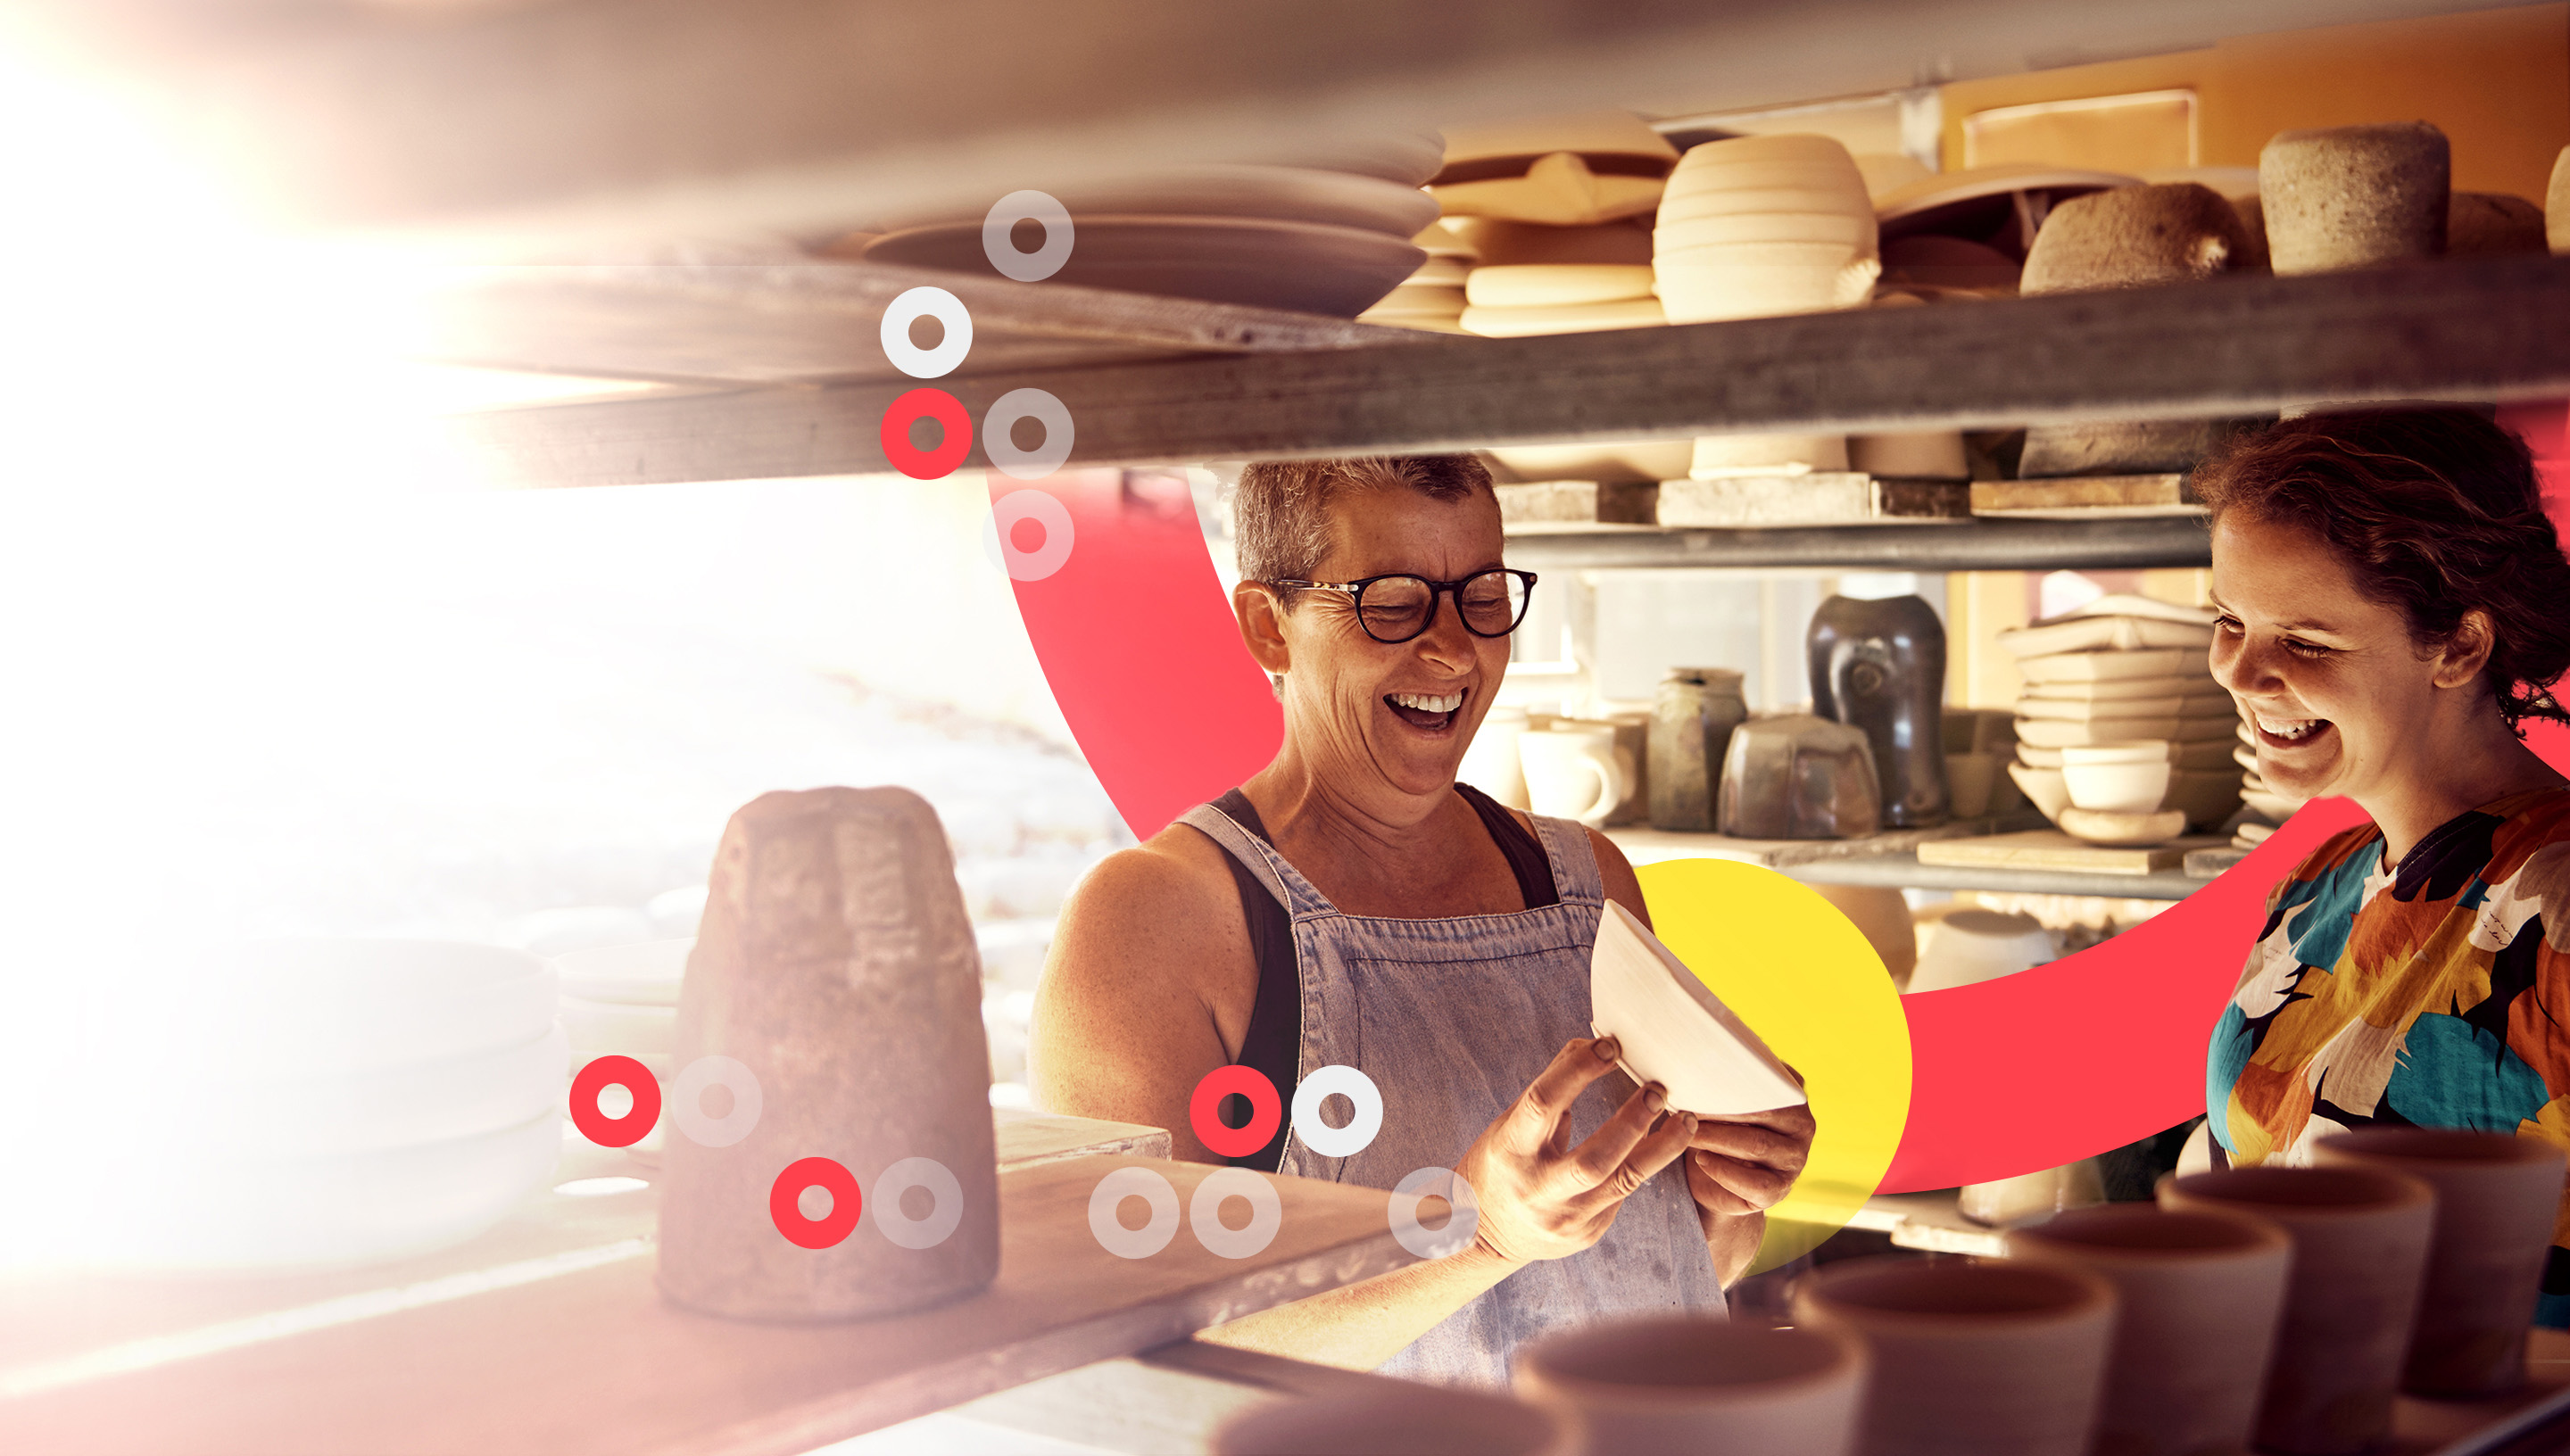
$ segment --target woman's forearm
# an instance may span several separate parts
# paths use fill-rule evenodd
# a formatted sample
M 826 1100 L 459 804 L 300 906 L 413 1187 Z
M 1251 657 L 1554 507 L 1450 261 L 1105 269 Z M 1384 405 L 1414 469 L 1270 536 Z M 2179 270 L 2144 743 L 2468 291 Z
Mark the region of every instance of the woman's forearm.
M 1372 1370 L 1422 1336 L 1432 1327 L 1523 1266 L 1506 1261 L 1478 1244 L 1466 1251 L 1252 1314 L 1200 1332 L 1197 1339 L 1352 1370 Z

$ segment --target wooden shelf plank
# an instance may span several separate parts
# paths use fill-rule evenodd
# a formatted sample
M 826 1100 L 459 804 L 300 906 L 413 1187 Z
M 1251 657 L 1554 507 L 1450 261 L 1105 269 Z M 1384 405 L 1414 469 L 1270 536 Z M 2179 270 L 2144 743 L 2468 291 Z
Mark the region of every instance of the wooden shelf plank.
M 898 1318 L 822 1325 L 764 1325 L 693 1314 L 659 1298 L 647 1259 L 626 1259 L 549 1278 L 0 1401 L 0 1448 L 74 1452 L 403 1452 L 691 1453 L 695 1456 L 787 1456 L 1049 1374 L 1165 1343 L 1208 1326 L 1415 1263 L 1391 1237 L 1383 1191 L 1275 1177 L 1285 1216 L 1269 1249 L 1238 1262 L 1217 1258 L 1184 1233 L 1154 1257 L 1126 1262 L 1102 1251 L 1088 1232 L 1086 1201 L 1097 1180 L 1116 1167 L 1148 1167 L 1168 1178 L 1183 1202 L 1212 1167 L 1107 1154 L 1020 1168 L 1003 1174 L 1003 1265 L 996 1284 L 973 1298 Z
M 1758 840 L 1703 833 L 1664 831 L 1641 825 L 1610 828 L 1602 831 L 1634 865 L 1693 858 L 1725 859 L 1777 869 L 1910 853 L 1923 843 L 1998 832 L 2001 821 L 1985 818 L 1912 830 L 1899 830 L 1857 839 L 1817 840 Z
M 1792 867 L 1786 873 L 1805 882 L 1908 889 L 2086 896 L 2142 900 L 2180 901 L 2211 882 L 2173 871 L 2146 875 L 2108 875 L 2081 872 L 1922 865 L 1914 853 L 1818 861 Z
M 1384 347 L 1258 354 L 944 380 L 976 417 L 1006 390 L 1037 385 L 1058 394 L 1077 424 L 1072 464 L 1174 463 L 1741 432 L 1834 433 L 2255 413 L 2299 404 L 2403 399 L 2492 400 L 2570 393 L 2570 259 L 2513 257 L 2312 277 L 2245 277 L 2154 288 L 1521 339 L 1431 336 Z M 580 485 L 884 473 L 879 420 L 903 386 L 871 383 L 517 410 L 453 421 L 449 436 L 466 465 L 502 485 Z M 1901 528 L 1922 535 L 2014 523 L 1988 523 Z
M 1720 566 L 1746 568 L 1822 567 L 1919 571 L 1987 570 L 2132 569 L 2210 565 L 2209 535 L 2201 520 L 2165 517 L 2152 519 L 2063 521 L 1986 519 L 1958 523 L 1717 531 L 1595 526 L 1579 532 L 1509 534 L 1507 560 L 1530 569 Z

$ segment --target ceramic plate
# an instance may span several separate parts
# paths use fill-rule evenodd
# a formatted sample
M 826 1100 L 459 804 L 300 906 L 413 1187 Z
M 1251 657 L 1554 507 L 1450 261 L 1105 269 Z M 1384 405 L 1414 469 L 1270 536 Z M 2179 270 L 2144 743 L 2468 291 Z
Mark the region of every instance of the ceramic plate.
M 1425 184 L 1442 168 L 1446 152 L 1445 139 L 1434 133 L 1395 133 L 1378 136 L 1344 139 L 1311 139 L 1253 161 L 1312 171 L 1334 172 L 1384 180 L 1412 189 Z
M 1465 286 L 1470 301 L 1477 306 L 1531 307 L 1590 304 L 1650 298 L 1654 274 L 1649 265 L 1575 264 L 1486 266 L 1473 271 Z
M 2182 810 L 2168 810 L 2147 814 L 2097 812 L 2071 808 L 2064 809 L 2056 822 L 2062 830 L 2085 841 L 2107 847 L 2145 847 L 2163 843 L 2184 834 L 2188 818 Z
M 1050 189 L 1077 220 L 1088 216 L 1249 217 L 1356 227 L 1408 239 L 1438 219 L 1438 203 L 1423 190 L 1378 178 L 1333 171 L 1252 165 L 1209 165 L 1168 169 L 1128 178 Z
M 1668 321 L 1660 302 L 1654 298 L 1538 308 L 1466 307 L 1461 320 L 1467 331 L 1489 337 L 1515 337 L 1662 326 Z
M 2202 654 L 2180 649 L 2059 652 L 2021 657 L 2017 664 L 2021 676 L 2029 683 L 2068 682 L 2097 682 L 2172 675 L 2201 662 Z
M 2000 631 L 1994 635 L 1998 645 L 2020 659 L 2070 652 L 2156 648 L 2197 648 L 2195 662 L 2200 664 L 2213 638 L 2212 626 L 2170 621 L 2150 616 L 2114 615 L 2066 617 L 2042 624 Z
M 1073 285 L 1353 318 L 1396 287 L 1425 261 L 1428 254 L 1406 238 L 1358 228 L 1267 219 L 1167 216 L 1074 216 L 1075 243 L 1071 258 L 1053 279 Z M 937 225 L 888 234 L 867 247 L 866 259 L 999 277 L 984 254 L 980 222 Z
M 2026 164 L 2011 164 L 1936 175 L 1887 192 L 1880 201 L 1877 214 L 1887 222 L 1957 203 L 2022 191 L 2076 193 L 2139 184 L 2141 180 L 2128 175 Z
M 2168 675 L 2107 680 L 2032 683 L 2027 686 L 2025 697 L 2072 701 L 2105 701 L 2165 697 L 2188 700 L 2220 690 L 2208 676 Z
M 1609 900 L 1601 919 L 1591 967 L 1592 1028 L 1621 1042 L 1619 1065 L 1636 1084 L 1660 1083 L 1671 1109 L 1710 1115 L 1732 1115 L 1804 1104 L 1806 1095 L 1759 1037 L 1727 1007 L 1629 911 Z
M 1590 157 L 1622 156 L 1653 159 L 1664 168 L 1680 160 L 1678 149 L 1636 115 L 1627 111 L 1605 110 L 1448 130 L 1441 153 L 1447 166 L 1567 152 Z

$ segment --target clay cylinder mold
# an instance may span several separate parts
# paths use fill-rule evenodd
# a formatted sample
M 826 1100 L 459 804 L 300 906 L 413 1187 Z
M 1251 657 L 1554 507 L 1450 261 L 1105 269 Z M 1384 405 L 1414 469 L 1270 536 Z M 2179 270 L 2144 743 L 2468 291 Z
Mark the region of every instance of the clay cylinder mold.
M 2023 266 L 2019 291 L 2028 295 L 2192 281 L 2242 266 L 2255 253 L 2237 208 L 2217 191 L 2194 182 L 2112 188 L 2073 198 L 2054 208 L 2042 224 Z
M 2307 273 L 2435 257 L 2444 251 L 2449 208 L 2450 165 L 2446 137 L 2429 123 L 2413 122 L 2279 133 L 2265 148 L 2260 161 L 2261 195 L 2273 268 L 2279 274 Z
M 663 1168 L 657 1281 L 666 1297 L 702 1312 L 775 1321 L 816 1321 L 897 1314 L 965 1296 L 986 1287 L 998 1272 L 999 1230 L 996 1163 L 976 944 L 941 824 L 929 804 L 905 789 L 829 789 L 765 794 L 734 814 L 719 843 L 701 928 L 681 987 L 672 1102 Z M 851 1174 L 863 1206 L 857 1224 L 828 1248 L 808 1249 L 784 1237 L 770 1211 L 771 1190 L 787 1167 L 807 1158 L 830 1158 Z M 759 1110 L 746 1135 L 719 1147 L 689 1133 L 684 1114 L 719 1122 L 741 1111 L 716 1091 L 688 1110 L 685 1069 L 704 1058 L 732 1058 L 756 1077 Z M 895 1177 L 880 1188 L 899 1207 L 878 1208 L 878 1179 L 907 1160 L 932 1160 L 954 1179 Z

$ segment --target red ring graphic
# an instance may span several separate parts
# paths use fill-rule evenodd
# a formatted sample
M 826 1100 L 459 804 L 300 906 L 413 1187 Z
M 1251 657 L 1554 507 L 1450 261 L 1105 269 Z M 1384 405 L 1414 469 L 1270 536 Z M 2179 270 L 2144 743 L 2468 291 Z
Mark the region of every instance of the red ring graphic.
M 880 427 L 880 444 L 888 460 L 902 475 L 921 480 L 939 480 L 953 473 L 969 454 L 972 442 L 972 422 L 962 403 L 952 393 L 923 386 L 900 395 L 885 412 Z M 922 416 L 936 421 L 943 429 L 942 441 L 934 450 L 922 451 L 911 445 L 910 428 Z
M 809 1251 L 830 1248 L 845 1239 L 859 1221 L 863 1199 L 856 1180 L 845 1167 L 826 1157 L 807 1157 L 787 1166 L 775 1180 L 770 1193 L 770 1215 L 776 1229 L 790 1242 Z M 834 1202 L 830 1214 L 817 1221 L 804 1218 L 797 1205 L 802 1192 L 813 1185 L 829 1190 Z
M 640 1141 L 656 1124 L 661 1108 L 661 1093 L 657 1080 L 643 1063 L 625 1055 L 606 1055 L 588 1062 L 573 1080 L 569 1099 L 571 1116 L 578 1131 L 595 1144 L 608 1147 L 628 1147 Z M 599 1094 L 609 1085 L 624 1085 L 633 1096 L 633 1107 L 624 1118 L 608 1119 L 598 1107 Z
M 1200 1143 L 1217 1155 L 1228 1158 L 1250 1155 L 1264 1148 L 1282 1121 L 1282 1106 L 1278 1091 L 1264 1074 L 1245 1064 L 1230 1064 L 1210 1071 L 1197 1085 L 1190 1099 L 1190 1124 Z M 1252 1114 L 1246 1126 L 1235 1130 L 1223 1124 L 1216 1113 L 1222 1096 L 1236 1093 L 1249 1099 Z

